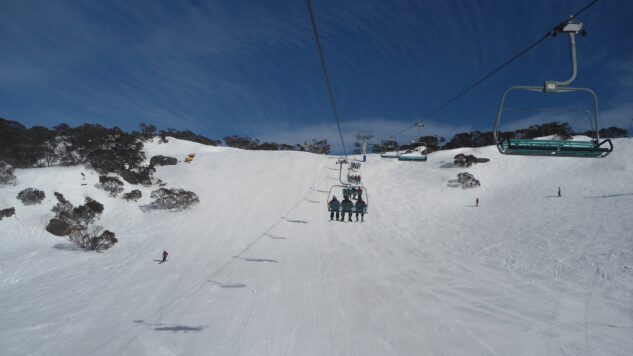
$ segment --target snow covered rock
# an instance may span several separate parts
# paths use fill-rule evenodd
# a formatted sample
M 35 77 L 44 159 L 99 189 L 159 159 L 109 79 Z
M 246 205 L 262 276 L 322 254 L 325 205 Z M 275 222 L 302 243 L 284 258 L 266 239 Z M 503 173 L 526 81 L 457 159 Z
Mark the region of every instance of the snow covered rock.
M 136 173 L 133 172 L 129 170 L 124 170 L 119 173 L 122 178 L 127 182 L 130 184 L 135 185 L 139 184 L 139 180 Z
M 462 188 L 473 188 L 479 186 L 480 186 L 480 182 L 471 174 L 467 172 L 462 172 L 464 173 L 459 173 L 457 176 L 457 180 L 462 186 Z
M 150 160 L 150 165 L 151 167 L 156 166 L 176 165 L 178 161 L 177 160 L 176 158 L 167 156 L 159 155 L 155 155 L 157 156 L 153 156 Z
M 60 219 L 54 218 L 52 218 L 46 227 L 46 231 L 56 236 L 66 236 L 70 234 L 71 232 L 71 225 L 66 222 Z
M 490 160 L 486 158 L 478 158 L 473 155 L 467 155 L 462 153 L 455 155 L 453 164 L 456 166 L 461 167 L 469 167 L 474 164 L 478 163 L 482 163 L 489 162 Z

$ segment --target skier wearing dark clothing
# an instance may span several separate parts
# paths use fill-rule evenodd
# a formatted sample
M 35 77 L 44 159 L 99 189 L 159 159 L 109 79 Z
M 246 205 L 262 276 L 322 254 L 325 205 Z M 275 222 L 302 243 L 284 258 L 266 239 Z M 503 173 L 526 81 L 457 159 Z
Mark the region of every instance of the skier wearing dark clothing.
M 328 201 L 328 205 L 330 212 L 330 217 L 332 221 L 334 217 L 334 214 L 336 214 L 336 219 L 338 222 L 339 218 L 339 210 L 341 205 L 339 201 L 337 199 L 334 195 L 332 199 L 329 203 Z
M 358 195 L 358 198 L 361 199 L 362 199 L 362 193 L 363 191 L 361 187 L 358 187 L 357 191 Z
M 162 256 L 162 262 L 165 262 L 168 255 L 168 252 L 165 250 L 164 249 Z
M 355 204 L 356 216 L 356 220 L 358 223 L 358 217 L 360 213 L 361 215 L 361 222 L 364 222 L 364 215 L 365 209 L 367 205 L 362 199 L 362 198 L 359 197 Z M 350 216 L 351 218 L 351 213 Z
M 559 186 L 558 189 L 558 197 L 561 197 L 562 196 L 561 192 L 561 188 Z
M 348 221 L 352 222 L 352 211 L 354 204 L 349 198 L 348 196 L 344 196 L 344 200 L 341 202 L 342 210 L 342 216 L 341 221 L 344 221 L 346 213 L 349 213 L 349 216 Z

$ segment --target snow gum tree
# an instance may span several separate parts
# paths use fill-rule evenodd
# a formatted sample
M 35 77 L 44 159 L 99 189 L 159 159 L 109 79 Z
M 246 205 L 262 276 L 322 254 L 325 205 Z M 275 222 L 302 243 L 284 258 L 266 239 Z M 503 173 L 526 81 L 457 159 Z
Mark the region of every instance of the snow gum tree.
M 151 208 L 160 209 L 168 209 L 174 211 L 184 210 L 200 202 L 196 193 L 182 189 L 170 188 L 172 189 L 165 188 L 161 188 L 152 192 L 150 196 L 155 201 L 150 206 Z

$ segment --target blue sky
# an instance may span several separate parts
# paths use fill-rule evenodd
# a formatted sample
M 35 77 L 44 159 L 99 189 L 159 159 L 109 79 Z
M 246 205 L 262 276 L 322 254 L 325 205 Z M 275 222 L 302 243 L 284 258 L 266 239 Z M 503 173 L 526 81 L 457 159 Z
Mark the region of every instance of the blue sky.
M 74 126 L 87 122 L 135 130 L 142 121 L 163 128 L 189 129 L 217 139 L 234 134 L 290 143 L 325 137 L 337 146 L 336 126 L 332 115 L 304 0 L 162 1 L 1 1 L 0 11 L 0 116 L 27 124 L 51 126 L 64 122 Z M 584 6 L 589 0 L 479 1 L 453 0 L 417 1 L 382 0 L 351 1 L 312 0 L 344 130 L 349 145 L 357 129 L 372 130 L 377 137 L 387 137 L 425 116 L 441 103 L 531 43 L 565 17 Z M 602 0 L 580 17 L 590 35 L 578 39 L 579 75 L 574 85 L 593 88 L 599 94 L 603 126 L 630 126 L 633 115 L 633 0 Z M 424 133 L 448 137 L 465 130 L 490 130 L 501 93 L 512 84 L 538 85 L 547 79 L 566 79 L 569 73 L 567 37 L 550 38 L 484 84 L 425 122 Z M 552 116 L 536 113 L 506 127 L 552 120 Z M 414 129 L 398 138 L 404 142 L 417 134 Z M 576 126 L 583 126 L 577 118 L 567 118 Z M 565 101 L 564 107 L 577 104 Z

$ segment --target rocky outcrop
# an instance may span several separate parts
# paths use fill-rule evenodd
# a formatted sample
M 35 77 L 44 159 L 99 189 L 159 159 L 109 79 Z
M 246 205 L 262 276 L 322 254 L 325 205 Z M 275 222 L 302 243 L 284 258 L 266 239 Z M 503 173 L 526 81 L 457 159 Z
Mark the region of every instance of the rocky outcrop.
M 157 166 L 176 165 L 178 161 L 177 160 L 176 158 L 167 156 L 157 155 L 158 156 L 153 156 L 150 160 L 150 166 L 152 167 Z
M 49 224 L 46 226 L 46 230 L 50 233 L 56 236 L 66 236 L 70 234 L 72 230 L 70 225 L 62 220 L 54 218 L 50 220 Z

